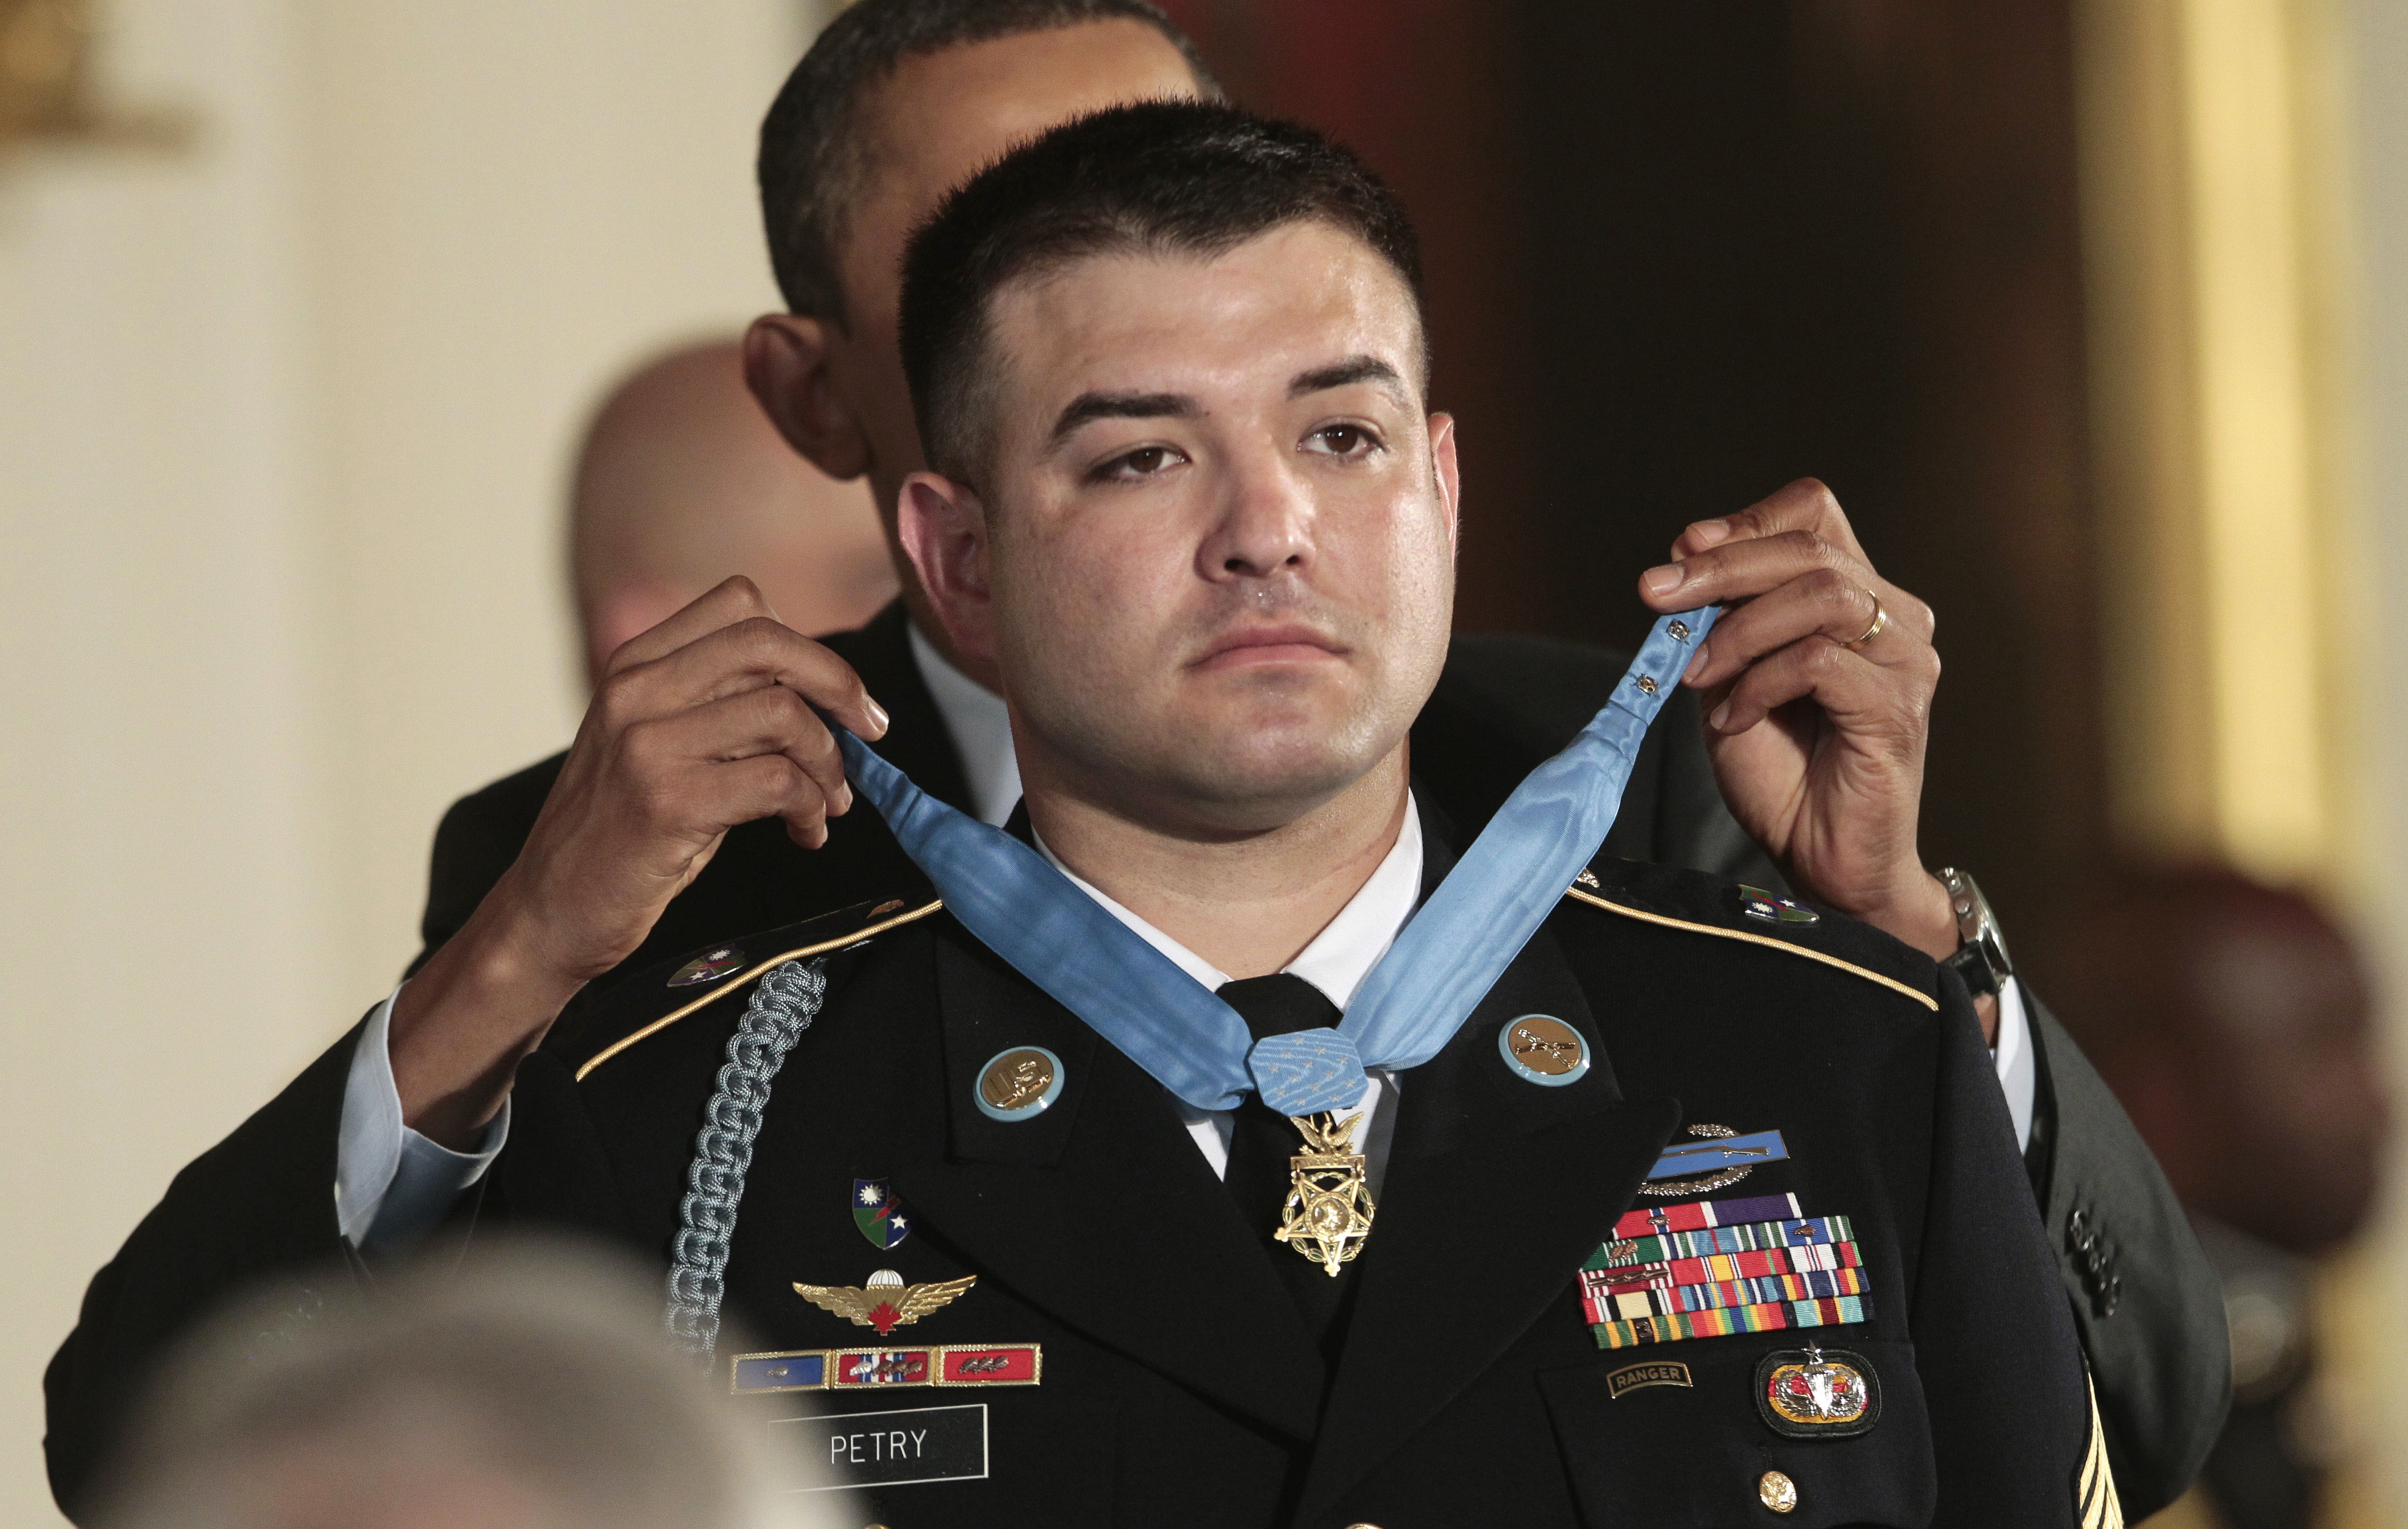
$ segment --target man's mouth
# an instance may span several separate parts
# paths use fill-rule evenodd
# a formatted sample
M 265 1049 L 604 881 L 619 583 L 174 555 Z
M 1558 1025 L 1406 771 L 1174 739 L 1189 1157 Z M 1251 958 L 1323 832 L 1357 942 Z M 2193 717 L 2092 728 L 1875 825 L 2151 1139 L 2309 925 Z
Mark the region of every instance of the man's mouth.
M 1287 622 L 1240 627 L 1218 636 L 1192 666 L 1197 669 L 1215 670 L 1312 662 L 1340 656 L 1345 650 L 1336 640 L 1315 627 L 1304 623 Z

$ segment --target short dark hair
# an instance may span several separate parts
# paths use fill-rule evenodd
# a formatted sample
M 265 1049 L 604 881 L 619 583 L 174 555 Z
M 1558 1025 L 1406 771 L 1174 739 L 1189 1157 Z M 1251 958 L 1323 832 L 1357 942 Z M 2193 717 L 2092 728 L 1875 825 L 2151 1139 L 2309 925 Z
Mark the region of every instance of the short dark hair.
M 1350 151 L 1307 127 L 1211 103 L 1159 101 L 1111 107 L 1052 129 L 956 188 L 910 242 L 905 260 L 898 339 L 920 432 L 932 467 L 960 480 L 972 481 L 988 448 L 996 369 L 988 334 L 992 299 L 1008 283 L 1096 255 L 1123 250 L 1213 258 L 1277 227 L 1317 220 L 1360 238 L 1403 277 L 1420 314 L 1422 281 L 1417 237 L 1396 196 Z M 1426 324 L 1418 362 L 1426 386 L 1428 362 Z
M 1148 0 L 858 0 L 828 24 L 789 76 L 761 124 L 756 171 L 773 273 L 790 311 L 847 325 L 838 248 L 868 164 L 857 106 L 867 90 L 909 59 L 981 42 L 1108 21 L 1130 19 L 1154 29 L 1181 52 L 1201 93 L 1217 99 L 1221 91 L 1189 38 Z

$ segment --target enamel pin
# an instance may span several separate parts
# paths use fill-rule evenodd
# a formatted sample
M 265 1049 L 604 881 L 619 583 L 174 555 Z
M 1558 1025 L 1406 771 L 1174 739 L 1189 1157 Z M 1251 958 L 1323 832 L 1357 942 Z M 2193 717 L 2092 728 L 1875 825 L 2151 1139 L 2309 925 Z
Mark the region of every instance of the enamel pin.
M 1043 1047 L 1025 1046 L 1009 1049 L 994 1056 L 982 1068 L 974 1092 L 979 1109 L 999 1122 L 1015 1122 L 1036 1118 L 1058 1097 L 1063 1085 L 1064 1068 L 1058 1056 Z
M 1575 1028 L 1555 1016 L 1527 1013 L 1511 1022 L 1499 1033 L 1498 1049 L 1508 1067 L 1526 1080 L 1545 1087 L 1561 1087 L 1579 1081 L 1589 1070 L 1590 1059 L 1585 1040 Z
M 794 1290 L 812 1304 L 861 1326 L 871 1327 L 882 1337 L 897 1326 L 910 1324 L 957 1299 L 976 1283 L 976 1275 L 943 1282 L 907 1285 L 894 1270 L 880 1270 L 870 1275 L 864 1287 L 824 1287 L 795 1282 Z
M 889 1250 L 900 1244 L 909 1235 L 912 1225 L 887 1179 L 854 1179 L 852 1212 L 856 1226 L 870 1244 L 881 1250 Z
M 1844 1437 L 1870 1432 L 1879 1418 L 1881 1400 L 1878 1378 L 1870 1364 L 1856 1352 L 1811 1346 L 1804 1350 L 1774 1350 L 1764 1355 L 1756 1371 L 1756 1398 L 1760 1416 L 1775 1431 L 1790 1437 Z
M 1742 911 L 1746 916 L 1758 922 L 1800 928 L 1819 923 L 1820 914 L 1813 909 L 1793 899 L 1756 887 L 1742 885 L 1739 889 Z
M 744 964 L 741 950 L 734 947 L 720 947 L 708 951 L 681 966 L 667 980 L 667 987 L 678 988 L 713 981 L 741 967 Z

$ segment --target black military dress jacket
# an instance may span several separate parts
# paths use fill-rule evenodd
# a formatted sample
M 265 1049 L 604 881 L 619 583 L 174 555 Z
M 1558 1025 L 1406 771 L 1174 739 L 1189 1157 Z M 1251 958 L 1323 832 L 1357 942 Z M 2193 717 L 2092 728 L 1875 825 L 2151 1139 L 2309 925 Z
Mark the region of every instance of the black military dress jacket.
M 1801 928 L 1750 920 L 1735 889 L 1702 876 L 1601 861 L 1435 1060 L 1407 1073 L 1373 1234 L 1357 1264 L 1334 1363 L 1324 1361 L 1261 1234 L 1278 1207 L 1235 1205 L 1154 1080 L 924 900 L 741 941 L 724 989 L 699 1005 L 663 970 L 550 1044 L 521 1077 L 515 1128 L 488 1202 L 497 1214 L 579 1222 L 663 1258 L 678 1229 L 696 1132 L 751 986 L 743 974 L 789 951 L 835 945 L 823 1010 L 779 1073 L 752 1161 L 726 1274 L 728 1311 L 808 1389 L 738 1397 L 780 1438 L 857 1486 L 864 1518 L 905 1529 L 980 1525 L 1927 1524 L 2076 1524 L 2096 1437 L 2080 1350 L 1969 1002 L 1919 954 L 1835 917 Z M 1787 1193 L 1803 1218 L 1846 1218 L 1866 1320 L 1839 1325 L 1600 1347 L 1580 1277 L 1633 1207 Z M 1881 1410 L 1867 1433 L 1799 1438 L 1775 1430 L 1756 1398 L 1761 1364 L 1813 1339 L 1873 1374 Z M 1642 1202 L 1640 1180 L 1687 1125 L 1781 1132 L 1789 1155 L 1719 1191 Z M 1570 1087 L 1537 1086 L 1506 1065 L 1498 1032 L 1528 1014 L 1553 1015 L 1580 1032 L 1593 1065 Z M 795 1288 L 863 1288 L 882 1268 L 911 1289 L 973 1280 L 957 1297 L 881 1336 Z M 998 1122 L 976 1107 L 982 1066 L 1023 1046 L 1060 1058 L 1062 1093 L 1032 1119 Z M 912 1228 L 893 1249 L 873 1247 L 853 1214 L 863 1181 L 890 1184 Z M 770 1361 L 720 1354 L 721 1371 L 757 1389 Z

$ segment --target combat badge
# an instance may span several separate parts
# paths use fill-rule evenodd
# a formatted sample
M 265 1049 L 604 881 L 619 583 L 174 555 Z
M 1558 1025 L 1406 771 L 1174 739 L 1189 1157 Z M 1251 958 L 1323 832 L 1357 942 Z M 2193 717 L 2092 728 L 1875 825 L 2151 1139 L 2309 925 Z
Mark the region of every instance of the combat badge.
M 1866 1360 L 1853 1351 L 1811 1346 L 1804 1350 L 1776 1350 L 1765 1354 L 1756 1370 L 1756 1404 L 1764 1422 L 1777 1433 L 1795 1438 L 1844 1437 L 1867 1433 L 1876 1424 L 1882 1406 L 1877 1374 Z
M 860 1325 L 873 1328 L 882 1337 L 898 1326 L 913 1323 L 927 1314 L 953 1302 L 975 1285 L 976 1275 L 943 1282 L 907 1285 L 895 1270 L 876 1270 L 862 1287 L 824 1287 L 796 1282 L 793 1289 L 812 1304 Z
M 1742 885 L 1739 889 L 1742 911 L 1752 920 L 1785 926 L 1802 928 L 1819 923 L 1820 915 L 1817 911 L 1795 900 L 1756 887 Z
M 743 966 L 741 950 L 734 947 L 721 947 L 706 952 L 682 965 L 667 980 L 667 987 L 678 988 L 713 981 Z
M 886 1251 L 899 1245 L 910 1234 L 911 1223 L 887 1180 L 854 1179 L 852 1211 L 857 1227 L 873 1247 Z
M 1720 1124 L 1703 1123 L 1687 1126 L 1688 1136 L 1702 1139 L 1668 1145 L 1638 1190 L 1641 1194 L 1657 1197 L 1685 1197 L 1727 1187 L 1746 1178 L 1757 1166 L 1789 1158 L 1784 1139 L 1777 1130 L 1742 1136 Z
M 1343 1117 L 1328 1113 L 1309 1117 L 1289 1117 L 1303 1136 L 1305 1151 L 1291 1158 L 1292 1184 L 1275 1238 L 1320 1265 L 1331 1279 L 1340 1275 L 1341 1264 L 1354 1260 L 1370 1230 L 1375 1208 L 1365 1176 L 1365 1158 L 1351 1150 L 1352 1133 L 1360 1114 Z

